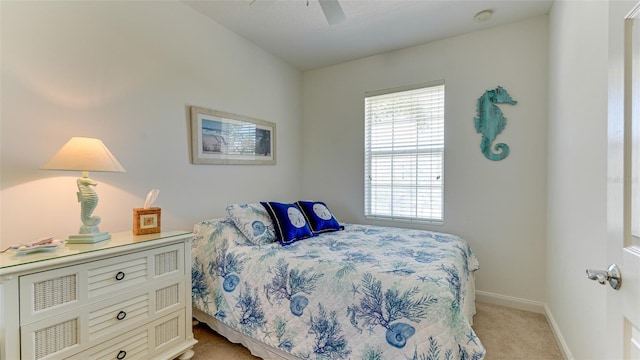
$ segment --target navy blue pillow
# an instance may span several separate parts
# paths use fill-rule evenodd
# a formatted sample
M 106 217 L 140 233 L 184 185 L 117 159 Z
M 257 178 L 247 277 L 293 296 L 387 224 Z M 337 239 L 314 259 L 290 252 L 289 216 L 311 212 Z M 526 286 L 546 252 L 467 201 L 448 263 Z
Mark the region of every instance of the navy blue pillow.
M 288 245 L 296 241 L 308 238 L 314 236 L 302 212 L 294 202 L 290 204 L 274 202 L 261 202 L 269 214 L 275 227 L 277 240 L 283 245 Z
M 313 233 L 318 234 L 323 232 L 338 231 L 344 229 L 339 223 L 335 217 L 330 211 L 325 203 L 316 201 L 298 201 L 297 204 L 302 211 Z

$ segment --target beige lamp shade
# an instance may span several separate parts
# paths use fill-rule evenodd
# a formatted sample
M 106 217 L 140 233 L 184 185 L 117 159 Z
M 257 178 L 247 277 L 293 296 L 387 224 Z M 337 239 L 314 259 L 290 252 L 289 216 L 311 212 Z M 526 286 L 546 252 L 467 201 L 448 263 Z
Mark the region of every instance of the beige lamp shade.
M 107 172 L 127 172 L 100 139 L 81 137 L 73 137 L 47 162 L 40 169 L 51 170 L 80 171 L 86 172 L 88 171 Z

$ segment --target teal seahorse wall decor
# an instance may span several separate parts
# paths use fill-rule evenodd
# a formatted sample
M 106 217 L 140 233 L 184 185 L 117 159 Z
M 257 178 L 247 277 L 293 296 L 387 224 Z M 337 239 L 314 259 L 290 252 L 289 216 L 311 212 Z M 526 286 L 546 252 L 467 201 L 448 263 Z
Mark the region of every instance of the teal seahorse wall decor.
M 509 104 L 514 105 L 518 102 L 512 99 L 508 92 L 499 85 L 496 89 L 488 90 L 477 100 L 477 117 L 474 118 L 475 127 L 477 132 L 482 134 L 481 146 L 481 151 L 489 160 L 496 161 L 502 160 L 509 155 L 509 146 L 504 143 L 499 143 L 492 147 L 496 138 L 504 129 L 506 125 L 506 120 L 500 108 L 496 104 Z

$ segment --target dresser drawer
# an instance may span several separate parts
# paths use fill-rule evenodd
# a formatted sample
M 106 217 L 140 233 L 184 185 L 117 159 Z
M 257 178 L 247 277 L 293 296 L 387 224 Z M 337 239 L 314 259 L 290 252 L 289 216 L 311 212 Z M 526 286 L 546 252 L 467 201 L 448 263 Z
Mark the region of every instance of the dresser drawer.
M 106 295 L 119 294 L 131 288 L 149 284 L 149 282 L 161 277 L 184 274 L 183 253 L 183 245 L 174 245 L 135 254 L 90 263 L 87 272 L 88 279 L 87 289 L 89 300 L 102 299 Z
M 89 341 L 97 341 L 111 334 L 121 331 L 133 323 L 146 322 L 150 316 L 150 302 L 148 294 L 144 293 L 115 303 L 110 303 L 105 306 L 101 306 L 91 311 L 88 316 Z
M 176 244 L 155 249 L 57 269 L 32 274 L 20 277 L 20 295 L 22 300 L 20 308 L 20 324 L 27 324 L 41 320 L 53 315 L 68 311 L 111 297 L 129 292 L 140 287 L 152 285 L 162 279 L 172 276 L 184 276 L 184 245 Z
M 106 343 L 105 346 L 101 346 L 95 349 L 91 349 L 73 356 L 68 359 L 96 360 L 106 360 L 117 359 L 119 360 L 150 359 L 149 338 L 149 330 L 145 329 L 141 331 L 137 330 L 126 334 Z
M 126 360 L 137 359 L 152 359 L 155 355 L 167 350 L 180 343 L 186 339 L 185 324 L 185 316 L 184 309 L 168 315 L 150 323 L 143 327 L 129 332 L 105 342 L 100 345 L 66 358 L 66 359 L 87 360 L 101 360 L 106 359 L 111 360 L 122 359 Z
M 149 288 L 143 292 L 138 290 L 91 306 L 87 319 L 89 334 L 88 338 L 91 345 L 106 338 L 129 330 L 135 325 L 159 318 L 186 306 L 184 279 L 177 277 L 174 283 L 163 284 L 159 287 Z
M 87 293 L 89 299 L 99 298 L 111 294 L 117 294 L 128 289 L 146 282 L 149 278 L 149 265 L 147 253 L 129 255 L 121 258 L 111 259 L 93 264 L 89 264 L 87 268 Z

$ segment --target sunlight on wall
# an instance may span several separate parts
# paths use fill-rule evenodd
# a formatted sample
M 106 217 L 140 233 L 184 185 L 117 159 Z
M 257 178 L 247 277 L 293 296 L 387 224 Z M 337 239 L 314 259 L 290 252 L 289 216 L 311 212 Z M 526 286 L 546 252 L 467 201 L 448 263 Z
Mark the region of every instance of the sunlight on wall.
M 9 246 L 21 243 L 30 243 L 40 237 L 51 236 L 61 239 L 65 239 L 71 234 L 77 234 L 82 223 L 80 219 L 80 205 L 77 200 L 76 176 L 54 176 L 24 183 L 2 190 L 4 204 L 15 204 L 12 208 L 3 212 L 3 221 L 7 223 L 18 222 L 24 223 L 24 219 L 30 219 L 21 230 L 19 239 L 0 232 L 0 248 L 4 249 Z M 101 231 L 114 232 L 131 230 L 132 214 L 132 208 L 122 204 L 143 204 L 144 200 L 118 188 L 108 184 L 97 175 L 92 177 L 99 184 L 94 188 L 99 198 L 99 204 L 93 214 L 102 218 L 100 225 Z M 38 204 L 36 209 L 31 206 L 17 206 L 17 204 Z

